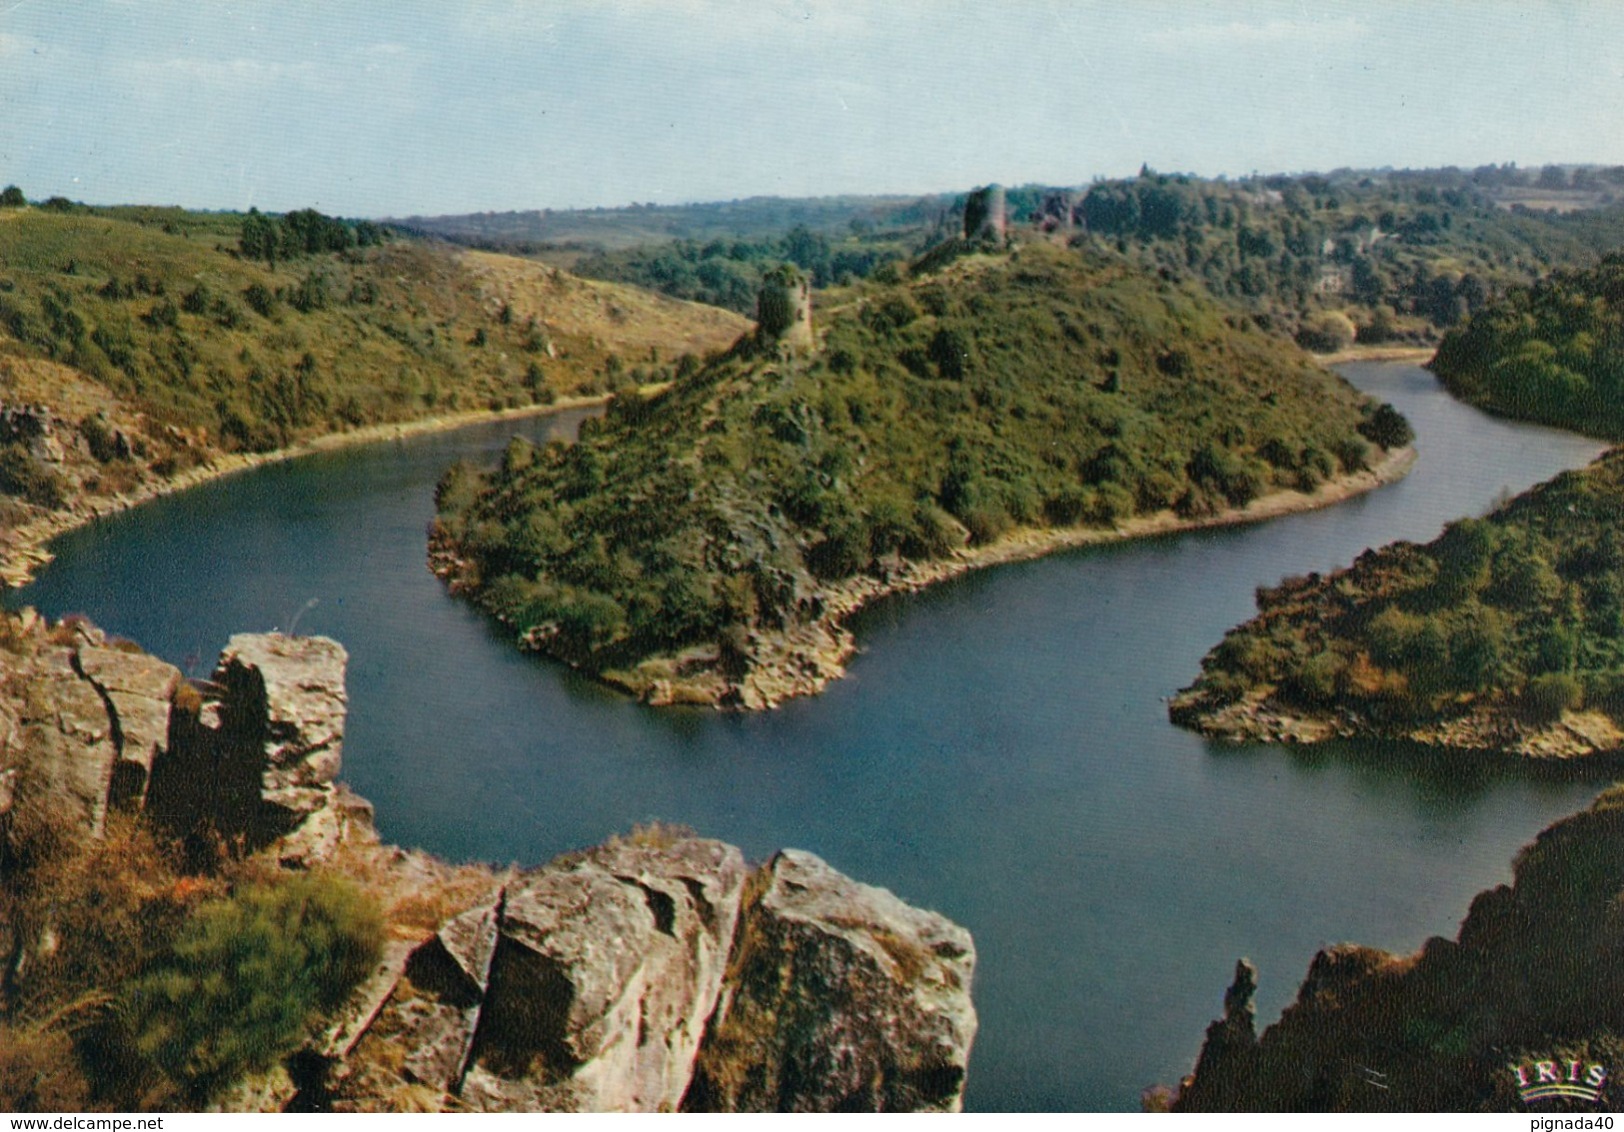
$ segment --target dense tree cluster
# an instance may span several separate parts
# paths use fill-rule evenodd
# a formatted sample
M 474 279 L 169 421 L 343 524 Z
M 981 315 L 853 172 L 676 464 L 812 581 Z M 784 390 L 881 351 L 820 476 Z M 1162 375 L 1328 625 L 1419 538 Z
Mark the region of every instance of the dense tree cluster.
M 253 207 L 243 220 L 239 246 L 242 255 L 250 259 L 263 261 L 272 268 L 280 260 L 344 251 L 350 248 L 375 246 L 385 240 L 388 231 L 369 221 L 352 222 L 329 217 L 313 209 L 296 210 L 278 217 L 266 216 Z
M 780 238 L 750 240 L 716 239 L 702 243 L 690 240 L 645 245 L 616 252 L 605 251 L 581 258 L 573 267 L 581 275 L 649 288 L 678 298 L 705 303 L 753 315 L 756 296 L 765 273 L 781 263 L 792 263 L 806 272 L 817 288 L 849 283 L 870 276 L 878 267 L 904 259 L 908 246 L 886 237 L 833 241 L 826 235 L 799 225 Z
M 1213 293 L 1257 311 L 1289 331 L 1300 324 L 1311 349 L 1328 346 L 1314 313 L 1330 309 L 1354 314 L 1359 340 L 1373 343 L 1407 336 L 1425 338 L 1459 324 L 1505 287 L 1532 281 L 1554 264 L 1583 265 L 1592 259 L 1595 247 L 1615 245 L 1624 237 L 1624 210 L 1615 207 L 1567 216 L 1501 208 L 1494 192 L 1510 174 L 1496 166 L 1472 173 L 1458 171 L 1257 178 L 1235 182 L 1144 172 L 1136 179 L 1100 182 L 1090 188 L 1075 211 L 1085 231 L 1079 242 L 1116 250 L 1150 267 L 1199 278 Z
M 1515 288 L 1444 339 L 1431 366 L 1453 394 L 1503 415 L 1553 424 L 1613 439 L 1624 437 L 1624 256 L 1614 253 L 1590 270 L 1556 272 L 1532 286 Z

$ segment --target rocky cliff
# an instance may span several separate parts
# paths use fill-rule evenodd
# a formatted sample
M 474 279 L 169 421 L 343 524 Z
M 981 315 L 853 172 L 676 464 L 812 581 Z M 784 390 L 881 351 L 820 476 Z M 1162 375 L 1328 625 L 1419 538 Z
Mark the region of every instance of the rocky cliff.
M 332 640 L 271 635 L 234 636 L 209 681 L 185 681 L 178 670 L 79 621 L 50 625 L 30 613 L 0 617 L 0 835 L 27 814 L 47 814 L 58 835 L 89 844 L 108 837 L 111 814 L 151 829 L 199 874 L 224 857 L 345 877 L 382 908 L 390 931 L 378 966 L 341 1011 L 275 1064 L 213 1097 L 218 1109 L 675 1111 L 679 1110 L 956 1110 L 977 1020 L 969 997 L 975 950 L 967 932 L 884 891 L 853 882 L 811 855 L 787 850 L 752 868 L 736 848 L 680 830 L 648 829 L 527 871 L 455 866 L 377 842 L 368 805 L 337 783 L 345 719 L 344 649 Z M 10 956 L 0 1026 L 26 1009 L 29 971 L 48 971 L 75 942 L 55 920 L 19 916 L 0 930 L 0 953 Z M 23 870 L 8 858 L 0 836 L 0 894 Z
M 1620 950 L 1620 910 L 1624 905 L 1624 789 L 1613 787 L 1586 810 L 1544 830 L 1517 858 L 1513 882 L 1477 895 L 1454 940 L 1434 936 L 1414 955 L 1402 957 L 1348 943 L 1326 948 L 1314 958 L 1294 1004 L 1258 1038 L 1252 1022 L 1256 972 L 1243 960 L 1225 1000 L 1225 1016 L 1210 1027 L 1196 1069 L 1183 1083 L 1174 1107 L 1187 1111 L 1332 1110 L 1532 1111 L 1616 1109 L 1624 1100 L 1624 1046 L 1624 950 Z

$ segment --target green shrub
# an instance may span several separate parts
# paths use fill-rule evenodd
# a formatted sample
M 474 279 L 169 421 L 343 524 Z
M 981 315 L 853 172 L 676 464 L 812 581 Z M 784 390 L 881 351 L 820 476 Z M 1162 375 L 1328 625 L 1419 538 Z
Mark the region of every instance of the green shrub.
M 295 1046 L 319 1015 L 334 1010 L 372 969 L 381 954 L 384 928 L 378 910 L 348 883 L 319 875 L 305 875 L 277 883 L 252 885 L 229 898 L 202 905 L 165 954 L 123 990 L 121 1002 L 135 1048 L 194 1098 L 204 1097 L 248 1072 L 264 1069 Z
M 970 532 L 973 544 L 984 545 L 992 543 L 1011 529 L 1013 522 L 1007 511 L 996 503 L 989 503 L 971 508 L 963 517 L 964 524 Z
M 915 508 L 912 534 L 904 542 L 901 548 L 905 556 L 926 559 L 945 557 L 963 545 L 963 537 L 960 527 L 949 513 L 937 506 L 926 504 Z
M 1296 335 L 1296 341 L 1306 349 L 1319 353 L 1332 353 L 1346 348 L 1354 342 L 1356 328 L 1347 316 L 1339 312 L 1322 312 L 1306 319 Z
M 1366 470 L 1369 464 L 1370 449 L 1368 444 L 1358 436 L 1344 436 L 1332 441 L 1332 451 L 1345 472 L 1350 473 Z
M 844 519 L 830 525 L 825 537 L 808 548 L 804 558 L 808 567 L 818 577 L 831 580 L 850 576 L 862 570 L 868 564 L 870 553 L 870 533 L 868 527 L 859 520 Z
M 1367 439 L 1385 449 L 1399 448 L 1409 444 L 1414 440 L 1414 432 L 1406 418 L 1389 403 L 1383 402 L 1372 411 L 1366 420 L 1358 426 L 1358 431 Z

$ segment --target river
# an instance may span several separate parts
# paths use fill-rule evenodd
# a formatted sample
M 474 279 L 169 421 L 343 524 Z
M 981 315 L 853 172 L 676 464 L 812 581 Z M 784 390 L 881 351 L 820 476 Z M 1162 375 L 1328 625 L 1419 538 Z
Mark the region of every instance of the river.
M 825 695 L 753 717 L 640 707 L 551 663 L 523 656 L 426 572 L 423 541 L 437 475 L 456 457 L 493 460 L 510 434 L 570 435 L 581 415 L 512 422 L 316 455 L 227 478 L 122 514 L 58 540 L 56 562 L 8 604 L 32 604 L 54 617 L 76 611 L 201 675 L 232 632 L 277 629 L 333 635 L 350 649 L 351 710 L 343 777 L 376 804 L 383 837 L 454 858 L 535 863 L 651 819 L 685 823 L 761 857 L 782 845 L 812 850 L 851 875 L 948 915 L 974 932 L 981 1031 L 970 1063 L 968 1108 L 1133 1109 L 1143 1087 L 1187 1072 L 1240 955 L 1261 967 L 1260 1023 L 1289 1002 L 1316 948 L 1346 939 L 1407 952 L 1433 934 L 1452 935 L 1473 893 L 1508 878 L 1511 856 L 1544 825 L 1588 802 L 1597 779 L 1364 743 L 1309 750 L 1218 746 L 1167 724 L 1163 699 L 1195 676 L 1201 654 L 1253 610 L 1253 589 L 1290 573 L 1330 569 L 1392 538 L 1431 539 L 1446 522 L 1593 457 L 1603 446 L 1558 431 L 1495 420 L 1449 399 L 1424 370 L 1391 362 L 1342 367 L 1355 384 L 1397 405 L 1415 424 L 1421 460 L 1406 481 L 1322 512 L 1057 556 L 984 572 L 867 610 L 856 625 L 863 652 Z

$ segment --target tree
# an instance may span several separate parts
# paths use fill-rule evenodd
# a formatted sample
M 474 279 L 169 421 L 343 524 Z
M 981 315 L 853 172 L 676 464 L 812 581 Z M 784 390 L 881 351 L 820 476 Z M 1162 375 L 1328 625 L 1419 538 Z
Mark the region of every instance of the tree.
M 22 190 L 14 184 L 10 184 L 0 194 L 0 207 L 9 208 L 20 208 L 26 206 L 27 202 Z

